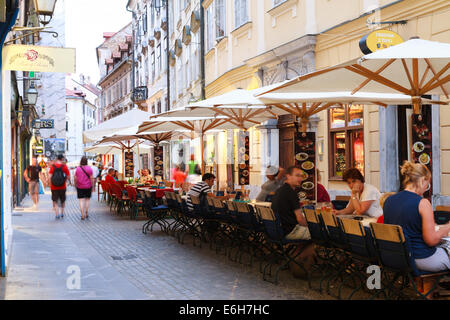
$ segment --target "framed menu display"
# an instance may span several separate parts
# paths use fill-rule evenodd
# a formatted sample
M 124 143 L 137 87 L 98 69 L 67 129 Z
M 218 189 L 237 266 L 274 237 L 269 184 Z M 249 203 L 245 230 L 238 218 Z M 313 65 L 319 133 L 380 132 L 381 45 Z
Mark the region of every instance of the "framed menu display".
M 295 164 L 297 167 L 302 169 L 304 177 L 298 193 L 300 201 L 310 200 L 311 201 L 316 201 L 316 157 L 315 134 L 314 132 L 296 132 L 294 140 Z
M 125 152 L 125 177 L 134 177 L 134 167 L 133 156 L 133 152 Z
M 428 169 L 432 172 L 432 140 L 431 121 L 431 117 L 426 114 L 412 114 L 412 155 L 413 162 L 422 164 L 426 165 Z M 423 197 L 431 200 L 432 190 L 432 186 L 430 186 L 430 189 L 424 193 Z
M 238 184 L 242 186 L 245 185 L 249 185 L 250 170 L 250 166 L 249 139 L 249 131 L 244 131 L 240 132 L 239 131 L 238 140 Z
M 163 177 L 164 169 L 164 160 L 163 147 L 161 146 L 155 146 L 154 149 L 154 168 L 155 176 L 158 176 Z

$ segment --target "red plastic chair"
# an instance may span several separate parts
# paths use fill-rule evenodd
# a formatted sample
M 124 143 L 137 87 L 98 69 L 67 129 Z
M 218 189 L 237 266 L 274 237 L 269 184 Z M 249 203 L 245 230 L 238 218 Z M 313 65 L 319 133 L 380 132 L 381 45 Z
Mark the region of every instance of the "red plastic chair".
M 131 220 L 134 217 L 136 219 L 139 213 L 139 209 L 143 209 L 143 200 L 139 199 L 137 199 L 137 193 L 136 188 L 135 188 L 131 186 L 128 186 L 125 188 L 128 194 L 129 200 L 130 198 L 130 207 L 132 210 L 130 216 Z
M 114 205 L 119 215 L 122 213 L 122 209 L 126 207 L 129 202 L 130 198 L 128 197 L 123 196 L 123 192 L 124 188 L 122 188 L 120 184 L 116 182 L 117 183 L 111 184 L 111 190 L 114 201 Z

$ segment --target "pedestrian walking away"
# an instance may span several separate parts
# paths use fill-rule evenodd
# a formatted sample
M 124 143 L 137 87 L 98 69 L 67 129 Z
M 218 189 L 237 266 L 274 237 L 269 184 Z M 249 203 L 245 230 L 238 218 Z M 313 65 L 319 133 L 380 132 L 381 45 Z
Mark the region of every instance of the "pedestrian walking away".
M 95 193 L 95 190 L 97 182 L 97 178 L 99 174 L 99 170 L 95 162 L 94 162 L 92 166 L 89 167 L 91 168 L 93 173 L 92 174 L 92 175 L 94 179 L 93 190 Z
M 70 184 L 70 173 L 68 167 L 63 163 L 64 155 L 58 155 L 57 159 L 51 167 L 49 172 L 50 184 L 52 195 L 53 206 L 56 215 L 56 219 L 63 218 L 64 216 L 64 212 L 66 196 L 66 183 L 68 180 Z M 58 202 L 60 203 L 58 206 Z
M 76 168 L 74 179 L 74 183 L 77 190 L 77 196 L 79 200 L 81 215 L 81 221 L 88 217 L 88 212 L 90 201 L 90 199 L 95 187 L 95 179 L 92 168 L 88 164 L 87 157 L 83 156 L 80 161 L 80 166 Z
M 42 168 L 38 165 L 36 157 L 32 157 L 32 165 L 28 166 L 25 171 L 24 174 L 25 179 L 28 184 L 29 188 L 29 193 L 32 198 L 33 202 L 33 211 L 39 210 L 38 209 L 40 183 L 39 182 L 41 178 L 42 180 Z

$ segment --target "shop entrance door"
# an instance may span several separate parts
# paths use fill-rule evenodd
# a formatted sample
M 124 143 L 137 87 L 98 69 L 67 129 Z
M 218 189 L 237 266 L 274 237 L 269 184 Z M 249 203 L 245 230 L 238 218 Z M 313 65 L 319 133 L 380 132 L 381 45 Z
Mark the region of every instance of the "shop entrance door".
M 291 115 L 286 115 L 284 116 L 280 116 L 278 123 L 279 133 L 279 166 L 285 169 L 295 164 L 294 149 L 294 137 L 296 130 L 294 123 L 295 117 Z
M 412 149 L 412 127 L 412 123 L 411 116 L 413 112 L 411 105 L 406 105 L 404 106 L 397 106 L 397 112 L 398 144 L 398 165 L 399 175 L 398 175 L 400 179 L 399 184 L 400 186 L 399 191 L 403 190 L 402 180 L 402 176 L 400 172 L 400 166 L 402 166 L 404 161 L 412 161 L 412 155 L 411 157 Z M 431 119 L 432 115 L 431 105 L 422 105 L 422 114 L 425 119 Z M 431 99 L 431 96 L 424 96 L 424 98 Z

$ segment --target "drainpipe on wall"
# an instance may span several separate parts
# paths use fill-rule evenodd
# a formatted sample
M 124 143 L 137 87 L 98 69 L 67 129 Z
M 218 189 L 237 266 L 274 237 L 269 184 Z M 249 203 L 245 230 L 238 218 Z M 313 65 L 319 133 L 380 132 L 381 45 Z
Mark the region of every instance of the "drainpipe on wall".
M 134 33 L 135 35 L 134 28 L 134 23 L 133 23 L 136 19 L 136 15 L 134 11 L 128 9 L 129 2 L 126 6 L 127 11 L 132 13 L 132 63 L 131 84 L 131 90 L 132 88 L 131 94 L 131 98 L 133 109 L 135 108 L 134 100 L 135 80 L 135 42 Z
M 167 81 L 167 102 L 166 111 L 170 111 L 170 102 L 171 104 L 170 97 L 170 45 L 169 47 L 170 42 L 169 35 L 170 37 L 169 29 L 170 31 L 169 14 L 169 1 L 167 1 L 166 6 L 166 20 L 167 24 L 166 37 L 166 50 L 167 60 L 166 58 L 167 69 L 166 73 L 168 74 L 166 75 Z
M 205 34 L 205 28 L 204 15 L 203 0 L 201 0 L 200 3 L 200 38 L 201 36 L 200 43 L 200 56 L 201 62 L 200 60 L 201 66 L 201 99 L 203 100 L 206 98 L 205 93 L 205 40 L 204 42 Z

